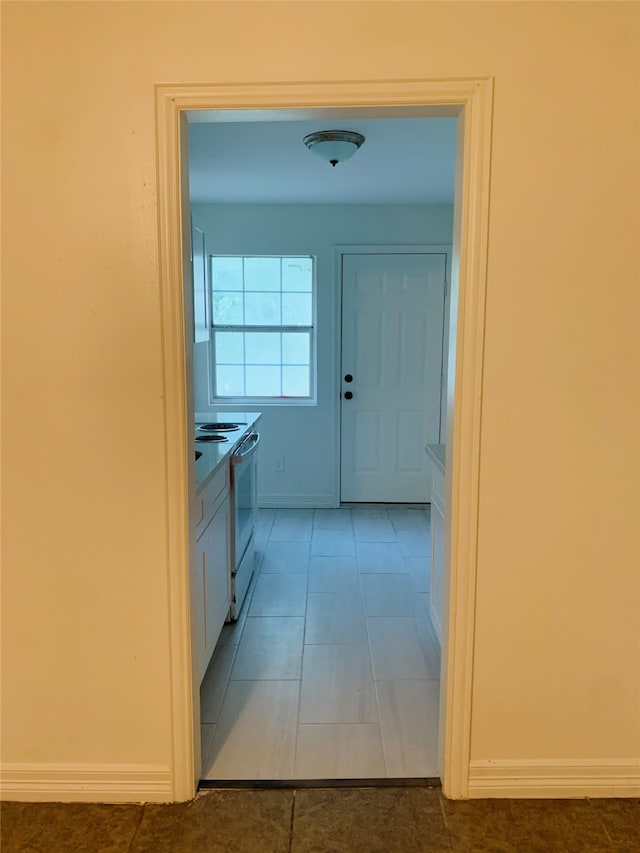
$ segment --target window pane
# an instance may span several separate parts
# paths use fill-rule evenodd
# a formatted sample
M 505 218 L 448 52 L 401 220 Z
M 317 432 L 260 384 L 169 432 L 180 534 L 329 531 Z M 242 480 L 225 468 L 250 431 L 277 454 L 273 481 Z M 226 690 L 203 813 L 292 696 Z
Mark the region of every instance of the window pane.
M 279 293 L 245 293 L 245 323 L 248 325 L 280 325 L 280 303 L 281 297 Z
M 273 396 L 277 397 L 281 396 L 281 386 L 280 367 L 252 366 L 247 366 L 246 371 L 246 394 L 249 396 Z
M 235 290 L 239 291 L 243 289 L 243 273 L 242 258 L 236 257 L 233 258 L 215 257 L 212 260 L 212 284 L 214 290 Z
M 308 397 L 310 393 L 309 368 L 305 367 L 300 367 L 284 366 L 282 369 L 282 383 L 283 387 L 282 392 L 283 396 L 296 397 Z
M 215 341 L 215 356 L 217 364 L 244 364 L 244 358 L 243 334 L 234 332 L 217 332 L 214 337 Z
M 260 365 L 275 364 L 279 365 L 281 360 L 281 345 L 280 341 L 281 335 L 278 333 L 258 333 L 246 333 L 246 349 L 245 356 L 247 364 L 256 364 Z
M 283 364 L 309 365 L 310 335 L 306 333 L 284 333 L 282 336 L 282 360 Z
M 313 263 L 311 258 L 299 257 L 301 258 L 282 258 L 282 291 L 312 291 L 312 277 Z
M 242 294 L 237 294 L 225 292 L 213 293 L 214 323 L 221 325 L 241 325 L 243 322 L 243 311 Z
M 311 294 L 287 293 L 283 293 L 282 298 L 282 325 L 299 325 L 310 326 L 312 323 L 312 305 Z
M 245 396 L 244 369 L 242 366 L 218 366 L 216 369 L 216 392 L 217 396 Z
M 245 290 L 270 291 L 280 291 L 280 258 L 263 258 L 247 257 L 245 260 L 245 275 L 244 282 Z
M 311 355 L 315 258 L 303 257 L 217 257 L 211 258 L 213 330 L 211 356 L 217 395 L 220 399 L 235 397 L 261 397 L 284 401 L 310 397 L 314 383 L 311 374 Z

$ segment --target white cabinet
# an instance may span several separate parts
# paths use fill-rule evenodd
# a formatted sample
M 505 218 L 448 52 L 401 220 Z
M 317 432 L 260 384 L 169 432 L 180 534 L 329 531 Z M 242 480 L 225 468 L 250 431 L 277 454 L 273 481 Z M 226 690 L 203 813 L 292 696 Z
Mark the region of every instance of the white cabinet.
M 442 609 L 443 601 L 444 517 L 444 470 L 429 453 L 431 469 L 431 567 L 430 590 L 430 615 L 433 627 L 439 643 L 441 643 Z
M 196 494 L 196 557 L 191 579 L 191 607 L 193 654 L 198 665 L 201 680 L 204 675 L 230 608 L 231 530 L 231 508 L 228 469 L 226 465 Z
M 205 628 L 204 597 L 206 557 L 206 553 L 208 538 L 204 534 L 197 540 L 195 564 L 191 570 L 191 619 L 192 649 L 193 663 L 198 669 L 201 680 L 204 674 L 203 667 L 206 651 Z
M 222 500 L 204 534 L 207 540 L 204 581 L 205 649 L 206 667 L 213 652 L 230 607 L 231 514 L 230 499 L 228 491 Z

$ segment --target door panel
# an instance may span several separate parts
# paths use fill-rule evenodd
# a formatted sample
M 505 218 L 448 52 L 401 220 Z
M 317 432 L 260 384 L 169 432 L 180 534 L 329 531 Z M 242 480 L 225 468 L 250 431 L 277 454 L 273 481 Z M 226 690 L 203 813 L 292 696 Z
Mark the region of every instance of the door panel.
M 343 256 L 342 283 L 341 501 L 402 502 L 425 502 L 430 500 L 424 444 L 439 442 L 443 320 L 446 262 L 445 253 L 414 253 L 410 254 L 356 254 Z M 345 374 L 353 374 L 352 383 L 344 383 Z M 347 391 L 352 392 L 352 399 L 344 398 Z
M 356 434 L 362 434 L 367 436 L 367 442 L 354 442 L 353 457 L 353 472 L 363 474 L 377 471 L 380 457 L 381 437 L 381 417 L 378 411 L 365 411 L 357 409 L 354 414 L 354 425 Z
M 383 354 L 381 348 L 356 348 L 354 368 L 361 384 L 375 386 L 380 384 L 383 380 L 382 370 Z M 381 316 L 364 316 L 354 316 L 353 329 L 353 335 L 356 340 L 365 341 L 380 341 L 383 334 L 383 325 Z
M 408 410 L 398 411 L 396 417 L 396 431 L 398 448 L 396 473 L 421 473 L 424 469 L 423 463 L 424 449 L 420 442 L 425 430 L 424 411 L 417 409 Z

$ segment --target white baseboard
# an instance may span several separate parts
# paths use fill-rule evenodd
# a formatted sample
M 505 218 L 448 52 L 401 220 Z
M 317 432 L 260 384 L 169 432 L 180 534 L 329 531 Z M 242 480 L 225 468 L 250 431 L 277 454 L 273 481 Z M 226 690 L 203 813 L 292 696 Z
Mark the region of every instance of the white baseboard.
M 335 508 L 339 507 L 339 500 L 334 496 L 327 495 L 273 494 L 259 494 L 258 499 L 258 506 L 261 508 Z
M 92 802 L 115 803 L 138 802 L 171 802 L 174 798 L 171 772 L 168 767 L 145 765 L 54 764 L 46 763 L 5 763 L 0 768 L 0 799 L 8 801 L 47 802 Z
M 468 794 L 470 798 L 507 798 L 640 797 L 640 759 L 614 760 L 570 760 L 472 761 L 470 765 Z

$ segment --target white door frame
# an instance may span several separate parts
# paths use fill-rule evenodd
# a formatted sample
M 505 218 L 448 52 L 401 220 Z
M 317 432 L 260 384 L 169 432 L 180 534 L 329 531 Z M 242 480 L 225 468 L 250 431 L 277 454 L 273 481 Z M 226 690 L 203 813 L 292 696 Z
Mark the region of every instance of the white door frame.
M 445 294 L 445 326 L 447 308 L 449 304 L 448 291 L 450 287 L 452 244 L 342 244 L 334 247 L 334 286 L 335 304 L 333 308 L 335 339 L 332 349 L 333 357 L 332 384 L 332 399 L 336 401 L 334 416 L 335 446 L 341 450 L 336 457 L 336 466 L 335 481 L 337 485 L 338 501 L 341 501 L 341 468 L 342 464 L 341 441 L 341 406 L 336 403 L 340 399 L 341 379 L 342 331 L 341 315 L 343 292 L 342 272 L 344 256 L 356 254 L 418 254 L 433 253 L 446 255 L 445 276 L 447 290 Z M 439 406 L 443 406 L 443 394 L 441 389 Z M 443 362 L 443 371 L 446 378 L 446 362 Z M 447 358 L 447 353 L 443 351 L 443 361 Z M 442 410 L 439 417 L 442 424 Z M 443 334 L 443 346 L 445 341 Z
M 253 84 L 212 84 L 158 85 L 156 89 L 157 187 L 166 465 L 167 581 L 169 608 L 169 637 L 173 799 L 187 800 L 194 796 L 199 772 L 199 719 L 197 696 L 192 673 L 189 600 L 190 559 L 195 545 L 195 532 L 190 522 L 189 497 L 194 491 L 191 390 L 192 368 L 190 328 L 187 334 L 185 300 L 191 299 L 183 243 L 188 223 L 187 153 L 184 139 L 188 110 L 234 110 L 238 119 L 269 118 L 269 110 L 292 110 L 292 117 L 301 117 L 300 109 L 328 119 L 357 112 L 359 117 L 412 116 L 458 116 L 458 133 L 451 291 L 451 305 L 457 305 L 457 333 L 453 333 L 449 348 L 450 370 L 447 439 L 448 452 L 445 493 L 445 585 L 443 596 L 440 771 L 445 795 L 455 799 L 468 797 L 475 611 L 479 469 L 488 227 L 493 78 L 474 79 Z M 455 373 L 451 361 L 456 351 Z

